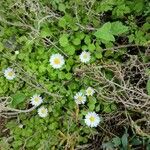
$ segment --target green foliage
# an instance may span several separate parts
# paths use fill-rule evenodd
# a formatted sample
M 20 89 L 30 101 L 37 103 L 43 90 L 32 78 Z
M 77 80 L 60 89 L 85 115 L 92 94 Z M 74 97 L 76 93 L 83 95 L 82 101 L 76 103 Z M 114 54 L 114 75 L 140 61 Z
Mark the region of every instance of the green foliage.
M 59 42 L 62 47 L 66 47 L 68 44 L 68 35 L 66 34 L 64 34 L 59 38 Z
M 0 44 L 0 52 L 2 52 L 4 48 L 3 44 L 1 42 Z
M 150 78 L 147 82 L 147 85 L 146 88 L 149 96 L 150 94 Z
M 123 150 L 133 149 L 141 145 L 147 149 L 145 150 L 149 149 L 149 145 L 150 143 L 149 139 L 142 137 L 142 138 L 138 136 L 133 135 L 131 138 L 131 140 L 129 140 L 129 137 L 127 133 L 124 133 L 121 137 L 115 136 L 117 137 L 112 138 L 110 141 L 103 144 L 103 148 L 109 149 L 113 149 L 112 150 L 116 148 Z
M 111 23 L 109 22 L 107 23 L 106 23 L 99 29 L 98 30 L 95 34 L 96 37 L 109 42 L 110 41 L 115 41 L 115 39 L 111 31 Z
M 112 34 L 118 36 L 116 35 L 120 35 L 128 31 L 128 27 L 123 25 L 122 22 L 116 21 L 118 22 L 113 22 L 111 25 L 111 30 Z
M 124 150 L 127 150 L 128 148 L 128 134 L 126 133 L 122 136 L 121 140 L 122 142 L 122 146 Z
M 12 96 L 12 100 L 13 98 L 12 102 L 12 106 L 16 107 L 17 105 L 25 101 L 26 96 L 22 93 L 18 92 Z
M 128 27 L 123 25 L 122 22 L 116 21 L 118 22 L 114 22 L 110 23 L 110 22 L 104 24 L 101 28 L 97 30 L 94 34 L 96 37 L 101 39 L 107 42 L 112 42 L 110 41 L 114 42 L 115 41 L 115 37 L 113 36 L 118 36 L 122 34 L 123 34 L 123 33 L 128 31 Z
M 97 90 L 104 85 L 98 85 L 97 82 L 84 75 L 84 66 L 88 65 L 89 68 L 94 65 L 101 66 L 102 62 L 116 61 L 119 63 L 121 57 L 128 51 L 127 47 L 120 49 L 116 52 L 110 48 L 123 45 L 134 44 L 138 46 L 144 46 L 149 44 L 150 40 L 150 36 L 149 32 L 150 28 L 150 13 L 149 8 L 150 4 L 148 0 L 108 0 L 94 1 L 70 0 L 66 1 L 62 0 L 42 0 L 36 1 L 28 0 L 24 1 L 16 0 L 0 0 L 0 6 L 1 13 L 0 16 L 0 90 L 0 97 L 8 96 L 12 97 L 11 107 L 22 109 L 26 109 L 30 108 L 30 98 L 36 93 L 40 94 L 44 99 L 43 105 L 48 109 L 49 114 L 47 118 L 40 118 L 37 112 L 38 108 L 31 112 L 26 114 L 19 114 L 17 119 L 8 120 L 7 128 L 9 129 L 12 138 L 8 143 L 1 140 L 0 142 L 5 150 L 10 149 L 19 150 L 24 146 L 25 150 L 38 149 L 44 150 L 55 149 L 73 149 L 78 145 L 87 144 L 91 140 L 91 136 L 98 134 L 99 130 L 87 127 L 84 122 L 85 115 L 90 111 L 94 111 L 105 116 L 118 111 L 119 105 L 111 101 L 103 98 L 96 92 L 93 96 L 87 97 L 87 101 L 85 105 L 81 105 L 77 107 L 74 101 L 74 95 L 81 90 L 85 93 L 86 88 L 90 86 Z M 122 131 L 123 137 L 117 136 L 107 143 L 103 143 L 105 148 L 120 148 L 127 149 L 130 144 L 135 144 L 142 143 L 141 138 L 134 138 L 133 142 L 130 141 L 128 134 Z M 58 70 L 51 67 L 49 61 L 51 54 L 61 53 L 65 59 L 65 65 Z M 7 80 L 4 76 L 4 71 L 7 67 L 11 67 L 15 69 L 17 77 L 13 80 Z M 83 50 L 91 53 L 91 59 L 89 64 L 81 63 L 79 56 Z M 110 80 L 114 77 L 114 74 L 108 70 L 105 70 L 107 80 Z M 147 91 L 150 96 L 150 80 L 147 81 Z M 147 62 L 150 60 L 149 55 L 142 58 Z M 83 68 L 82 72 L 77 72 L 79 68 Z M 100 125 L 105 127 L 105 122 Z M 19 50 L 19 54 L 14 53 Z M 23 128 L 18 127 L 22 124 Z

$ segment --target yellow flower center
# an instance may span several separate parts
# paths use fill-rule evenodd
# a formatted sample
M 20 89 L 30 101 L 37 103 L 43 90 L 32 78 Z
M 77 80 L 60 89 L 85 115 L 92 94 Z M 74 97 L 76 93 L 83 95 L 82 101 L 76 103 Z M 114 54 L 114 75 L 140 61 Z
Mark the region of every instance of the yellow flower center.
M 37 96 L 34 100 L 36 101 L 34 102 L 38 102 L 39 100 L 39 98 Z
M 87 92 L 89 95 L 92 94 L 92 90 L 88 90 Z
M 58 65 L 59 63 L 60 65 L 60 59 L 59 58 L 55 58 L 54 61 L 54 63 Z
M 96 121 L 95 120 L 95 117 L 92 116 L 88 119 L 92 122 Z
M 85 60 L 87 57 L 86 53 L 83 57 Z
M 83 99 L 82 96 L 79 96 L 78 99 L 80 101 L 84 100 Z
M 8 76 L 13 76 L 14 74 L 13 70 L 12 72 L 11 70 L 8 74 Z
M 44 110 L 43 108 L 41 111 L 42 114 L 45 114 L 46 112 L 45 108 Z

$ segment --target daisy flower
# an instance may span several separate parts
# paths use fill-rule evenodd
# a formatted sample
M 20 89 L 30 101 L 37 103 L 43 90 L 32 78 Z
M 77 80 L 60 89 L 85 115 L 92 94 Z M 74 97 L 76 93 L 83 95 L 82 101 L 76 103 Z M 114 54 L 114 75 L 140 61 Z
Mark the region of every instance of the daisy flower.
M 97 116 L 99 115 L 94 112 L 88 112 L 85 117 L 85 124 L 90 127 L 97 127 L 100 122 L 101 121 L 99 116 Z
M 47 108 L 46 108 L 43 106 L 39 108 L 38 111 L 39 116 L 43 118 L 47 116 L 48 115 L 48 111 Z
M 18 55 L 19 53 L 19 51 L 15 51 L 15 54 Z
M 4 70 L 4 76 L 7 78 L 5 79 L 12 80 L 16 77 L 16 75 L 13 69 L 11 68 L 6 68 L 8 69 Z
M 88 87 L 86 91 L 86 95 L 89 96 L 93 96 L 93 95 L 95 92 L 93 88 L 89 87 Z
M 32 98 L 31 96 L 31 104 L 35 106 L 39 106 L 43 101 L 42 97 L 40 97 L 40 95 L 35 94 L 35 96 L 34 94 Z
M 54 54 L 51 56 L 49 61 L 51 66 L 56 69 L 61 68 L 64 64 L 65 63 L 64 58 L 61 54 Z
M 86 101 L 86 96 L 83 95 L 83 93 L 80 92 L 76 93 L 76 95 L 74 97 L 76 103 L 79 104 L 84 104 Z
M 90 56 L 91 58 L 90 53 L 90 52 L 83 51 L 80 55 L 79 57 L 80 57 L 81 62 L 86 63 L 90 61 Z
M 19 124 L 18 126 L 19 128 L 23 128 L 23 124 Z

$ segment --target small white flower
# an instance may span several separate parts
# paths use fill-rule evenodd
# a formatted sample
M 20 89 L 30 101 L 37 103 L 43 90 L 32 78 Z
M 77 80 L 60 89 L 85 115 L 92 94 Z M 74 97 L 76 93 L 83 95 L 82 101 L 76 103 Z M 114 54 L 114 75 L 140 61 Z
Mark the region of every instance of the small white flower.
M 85 117 L 85 124 L 90 127 L 97 127 L 99 124 L 101 120 L 99 116 L 97 116 L 99 115 L 94 112 L 88 112 L 86 116 Z
M 76 103 L 79 104 L 85 104 L 86 100 L 86 96 L 83 95 L 83 93 L 80 92 L 76 93 L 76 95 L 74 97 Z
M 89 87 L 88 87 L 86 91 L 86 95 L 89 96 L 93 96 L 93 95 L 95 92 L 93 88 Z
M 19 51 L 15 51 L 15 55 L 18 55 L 19 53 Z
M 64 58 L 61 54 L 53 54 L 50 58 L 49 62 L 50 60 L 50 65 L 54 68 L 56 69 L 61 68 L 64 64 L 65 63 Z
M 46 108 L 43 106 L 39 108 L 38 111 L 39 116 L 43 118 L 47 116 L 48 115 L 48 111 L 47 108 Z
M 18 126 L 19 128 L 23 128 L 23 124 L 19 124 Z
M 90 53 L 90 52 L 83 51 L 80 55 L 79 57 L 80 57 L 81 62 L 86 63 L 90 61 L 90 56 L 91 58 Z
M 8 69 L 4 70 L 4 76 L 7 78 L 5 79 L 12 80 L 16 77 L 16 75 L 13 69 L 11 68 L 6 68 Z
M 39 97 L 41 96 L 36 94 L 34 95 L 33 96 L 30 101 L 31 101 L 31 104 L 35 106 L 39 106 L 43 101 L 42 97 Z

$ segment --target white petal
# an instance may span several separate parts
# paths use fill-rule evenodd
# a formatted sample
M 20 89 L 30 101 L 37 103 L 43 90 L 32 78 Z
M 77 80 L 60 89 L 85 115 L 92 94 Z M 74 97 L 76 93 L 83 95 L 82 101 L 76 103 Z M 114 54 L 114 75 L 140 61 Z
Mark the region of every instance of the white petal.
M 50 60 L 49 61 L 51 66 L 56 69 L 60 68 L 65 64 L 64 57 L 60 54 L 53 54 L 50 58 Z M 57 64 L 56 62 L 57 59 Z
M 43 118 L 47 116 L 48 115 L 48 111 L 47 108 L 46 108 L 43 106 L 39 108 L 38 111 L 39 116 Z
M 32 105 L 37 106 L 39 106 L 43 101 L 42 97 L 40 97 L 40 95 L 35 94 L 35 96 L 34 94 L 32 98 L 31 96 L 31 100 L 30 100 Z
M 15 54 L 18 55 L 19 53 L 19 51 L 15 51 Z
M 81 62 L 86 63 L 90 61 L 90 52 L 83 51 L 80 55 L 79 57 L 80 57 Z
M 89 96 L 93 96 L 93 95 L 95 92 L 93 88 L 89 87 L 88 87 L 86 91 L 86 95 Z
M 86 114 L 88 115 L 85 116 L 85 124 L 90 127 L 97 127 L 99 125 L 100 121 L 100 117 L 98 116 L 99 115 L 94 112 L 90 112 Z M 92 122 L 91 117 L 95 119 L 93 120 Z
M 76 93 L 76 95 L 74 97 L 75 102 L 78 104 L 85 104 L 86 100 L 86 96 L 83 95 L 83 93 L 80 92 Z
M 12 80 L 16 77 L 14 70 L 11 68 L 6 68 L 8 69 L 4 70 L 4 76 L 7 78 L 5 79 Z

